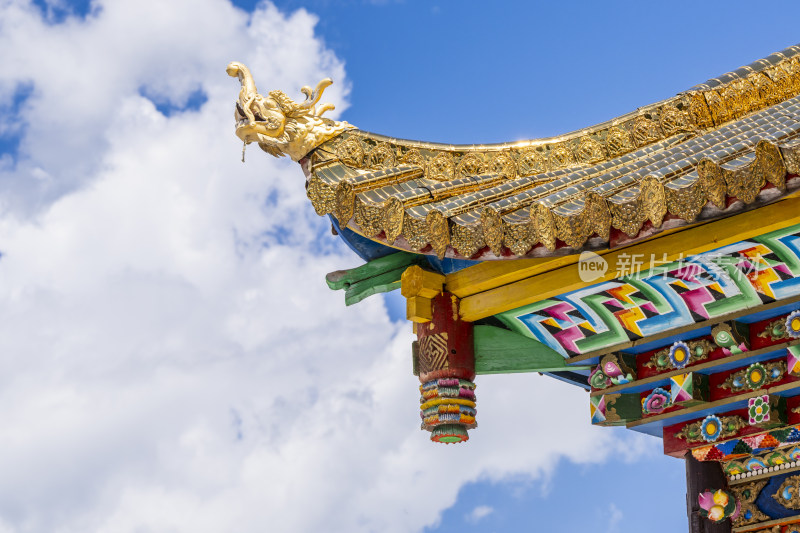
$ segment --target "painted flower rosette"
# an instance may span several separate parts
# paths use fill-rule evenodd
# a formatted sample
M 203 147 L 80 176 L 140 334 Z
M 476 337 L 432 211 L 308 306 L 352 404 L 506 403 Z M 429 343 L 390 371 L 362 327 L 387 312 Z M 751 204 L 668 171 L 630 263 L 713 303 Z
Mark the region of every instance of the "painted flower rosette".
M 661 388 L 655 388 L 648 396 L 642 400 L 642 409 L 644 414 L 657 414 L 663 412 L 668 407 L 672 406 L 671 393 Z
M 612 385 L 619 385 L 628 383 L 634 380 L 633 374 L 627 368 L 620 365 L 613 356 L 606 356 L 601 362 L 591 373 L 589 381 L 591 386 L 596 389 L 602 389 Z
M 684 341 L 678 341 L 671 346 L 669 352 L 669 360 L 674 367 L 678 369 L 684 368 L 689 363 L 690 357 L 690 348 Z
M 759 363 L 754 363 L 747 368 L 745 377 L 748 387 L 752 389 L 757 389 L 763 386 L 767 382 L 768 373 L 765 367 Z
M 729 518 L 733 521 L 737 519 L 741 509 L 741 503 L 729 492 L 722 490 L 713 491 L 708 490 L 699 494 L 698 500 L 701 515 L 713 522 L 720 522 Z
M 796 310 L 787 316 L 785 328 L 786 330 L 786 334 L 792 338 L 796 339 L 800 338 L 800 310 Z
M 767 395 L 754 397 L 748 400 L 748 407 L 749 423 L 752 425 L 770 421 L 770 415 L 769 396 Z
M 721 419 L 715 415 L 708 415 L 702 422 L 700 427 L 701 437 L 708 442 L 714 442 L 719 438 L 722 432 L 723 425 Z

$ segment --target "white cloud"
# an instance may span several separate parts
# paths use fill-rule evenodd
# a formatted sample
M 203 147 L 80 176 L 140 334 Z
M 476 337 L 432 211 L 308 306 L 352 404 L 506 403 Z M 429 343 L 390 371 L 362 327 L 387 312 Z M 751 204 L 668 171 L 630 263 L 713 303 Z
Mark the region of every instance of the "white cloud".
M 614 503 L 610 503 L 608 510 L 608 514 L 607 533 L 619 533 L 623 517 L 623 513 Z
M 292 91 L 330 75 L 337 82 L 325 95 L 341 109 L 346 105 L 347 84 L 343 64 L 314 34 L 315 18 L 302 10 L 288 15 L 265 3 L 251 18 L 222 1 L 98 2 L 94 15 L 49 26 L 28 1 L 0 0 L 0 92 L 31 82 L 35 90 L 23 106 L 21 151 L 16 165 L 0 164 L 0 349 L 0 532 L 221 532 L 306 531 L 413 531 L 435 522 L 465 482 L 523 473 L 538 476 L 551 472 L 560 457 L 588 463 L 620 449 L 615 437 L 588 424 L 585 392 L 536 375 L 492 376 L 479 379 L 479 424 L 468 446 L 434 446 L 419 429 L 417 381 L 410 373 L 410 325 L 391 323 L 377 297 L 345 309 L 341 295 L 325 288 L 324 273 L 360 262 L 329 236 L 327 221 L 316 216 L 304 195 L 302 172 L 292 161 L 273 159 L 251 147 L 246 165 L 239 163 L 240 144 L 233 134 L 232 106 L 239 88 L 223 71 L 231 59 L 249 64 L 262 91 L 278 88 Z M 209 99 L 200 111 L 163 116 L 139 90 L 180 103 L 200 86 Z
M 467 521 L 475 523 L 488 516 L 494 512 L 494 508 L 490 506 L 484 505 L 479 505 L 472 510 L 467 516 Z

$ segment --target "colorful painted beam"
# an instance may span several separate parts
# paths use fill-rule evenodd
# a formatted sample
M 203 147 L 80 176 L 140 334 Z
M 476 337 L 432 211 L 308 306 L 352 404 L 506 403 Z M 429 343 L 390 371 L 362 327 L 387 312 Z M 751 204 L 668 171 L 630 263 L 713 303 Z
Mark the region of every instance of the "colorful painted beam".
M 767 304 L 793 301 L 800 298 L 800 224 L 789 227 L 682 260 L 663 263 L 633 275 L 625 276 L 539 301 L 523 307 L 499 313 L 497 317 L 512 330 L 539 340 L 565 356 L 579 361 L 615 347 L 644 339 L 651 341 L 682 328 L 711 324 L 734 313 L 752 311 Z

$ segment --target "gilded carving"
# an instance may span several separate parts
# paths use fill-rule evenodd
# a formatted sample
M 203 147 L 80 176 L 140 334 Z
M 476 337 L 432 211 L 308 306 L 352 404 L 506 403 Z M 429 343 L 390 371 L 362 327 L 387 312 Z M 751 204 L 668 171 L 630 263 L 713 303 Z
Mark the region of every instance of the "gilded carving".
M 351 136 L 338 144 L 335 149 L 335 153 L 337 158 L 342 164 L 353 167 L 360 168 L 363 164 L 365 153 L 363 145 L 359 138 Z
M 551 169 L 556 170 L 570 166 L 574 164 L 574 158 L 573 154 L 565 144 L 559 144 L 552 146 L 549 156 L 549 165 Z
M 633 133 L 633 137 L 636 145 L 640 147 L 657 141 L 661 139 L 662 135 L 658 125 L 646 115 L 640 115 L 634 120 L 632 129 Z
M 634 146 L 631 136 L 628 131 L 621 127 L 614 126 L 609 129 L 606 140 L 606 147 L 608 152 L 611 157 L 617 157 L 633 150 Z
M 743 100 L 738 89 L 738 85 L 736 82 L 732 82 L 718 91 L 725 104 L 725 106 L 728 112 L 728 119 L 731 120 L 739 118 L 744 115 L 746 111 Z
M 593 164 L 602 161 L 606 158 L 602 145 L 596 140 L 590 137 L 584 137 L 581 139 L 575 154 L 579 162 L 587 164 Z
M 359 198 L 355 201 L 354 220 L 361 230 L 363 234 L 369 237 L 377 236 L 383 230 L 384 224 L 384 212 L 383 205 L 377 204 L 367 203 Z
M 757 88 L 762 106 L 767 105 L 772 105 L 772 103 L 776 103 L 776 97 L 780 98 L 776 90 L 775 83 L 763 72 L 753 74 L 748 77 L 755 87 Z
M 777 65 L 770 68 L 766 69 L 765 74 L 772 80 L 775 85 L 777 95 L 776 102 L 791 97 L 792 82 L 789 75 L 782 65 Z
M 510 224 L 503 220 L 504 230 L 504 242 L 505 246 L 518 256 L 523 256 L 532 248 L 536 241 L 535 230 L 532 223 L 520 223 Z
M 309 199 L 311 201 L 316 213 L 321 216 L 330 213 L 334 212 L 336 207 L 335 190 L 315 175 L 308 182 L 306 192 Z
M 461 225 L 453 224 L 450 241 L 451 246 L 459 252 L 463 257 L 470 257 L 484 247 L 483 234 L 483 230 L 480 225 Z
M 723 174 L 729 195 L 737 198 L 748 204 L 752 203 L 756 198 L 764 184 L 763 180 L 763 176 L 758 175 L 754 172 L 753 165 L 748 165 L 730 170 L 724 170 Z
M 391 244 L 402 234 L 404 214 L 404 208 L 402 203 L 397 197 L 391 197 L 386 201 L 385 214 L 385 220 L 384 229 L 387 241 Z
M 652 176 L 647 176 L 640 182 L 640 195 L 642 199 L 642 207 L 647 218 L 649 218 L 654 227 L 660 227 L 667 212 L 665 189 L 658 179 Z
M 776 145 L 764 140 L 760 140 L 757 144 L 755 152 L 755 161 L 753 167 L 754 181 L 761 184 L 761 188 L 765 182 L 769 182 L 784 192 L 786 188 L 785 183 L 786 169 L 779 149 Z
M 448 220 L 441 211 L 435 210 L 430 210 L 426 217 L 426 223 L 428 231 L 429 241 L 435 253 L 440 259 L 444 257 L 449 243 L 449 227 Z
M 287 155 L 297 162 L 319 145 L 354 127 L 346 122 L 339 122 L 321 117 L 325 112 L 335 108 L 330 104 L 323 104 L 318 110 L 316 105 L 327 87 L 333 83 L 329 78 L 321 80 L 313 90 L 307 86 L 300 89 L 307 99 L 298 104 L 281 91 L 271 91 L 266 98 L 257 92 L 257 88 L 248 68 L 240 62 L 230 62 L 225 70 L 230 76 L 238 78 L 241 87 L 235 113 L 236 125 L 236 135 L 246 144 L 256 142 L 265 151 L 276 157 Z
M 368 167 L 374 169 L 384 169 L 396 166 L 396 161 L 397 161 L 395 153 L 389 145 L 385 143 L 380 143 L 370 150 L 368 157 Z
M 425 168 L 425 160 L 417 149 L 410 149 L 405 152 L 401 158 L 401 162 L 412 165 L 419 166 Z
M 556 246 L 556 235 L 555 224 L 553 214 L 548 208 L 538 202 L 534 202 L 531 207 L 531 219 L 533 223 L 536 239 L 546 247 L 549 251 L 554 251 Z
M 800 143 L 794 142 L 792 145 L 781 148 L 782 157 L 786 166 L 786 169 L 789 174 L 798 175 L 800 174 Z
M 456 167 L 456 177 L 460 177 L 475 176 L 483 174 L 485 171 L 485 164 L 482 155 L 477 153 L 472 152 L 463 156 Z
M 740 502 L 741 508 L 739 515 L 733 522 L 734 527 L 739 527 L 769 520 L 770 518 L 758 509 L 755 502 L 763 489 L 769 480 L 761 480 L 739 485 L 735 485 L 731 487 L 738 502 Z
M 543 173 L 547 171 L 545 158 L 541 153 L 533 149 L 528 149 L 521 153 L 517 162 L 517 172 L 519 176 L 528 176 Z
M 698 128 L 708 128 L 714 125 L 710 110 L 702 93 L 698 92 L 690 93 L 689 108 L 689 113 Z
M 704 95 L 714 123 L 716 125 L 721 125 L 729 119 L 730 115 L 726 103 L 720 94 L 716 91 L 706 91 Z
M 427 170 L 427 176 L 428 178 L 440 181 L 447 181 L 453 178 L 455 167 L 452 155 L 447 152 L 440 152 L 432 159 L 428 161 Z
M 690 117 L 685 112 L 681 111 L 673 105 L 666 105 L 661 109 L 660 125 L 666 137 L 668 137 L 680 132 L 686 132 L 693 130 Z
M 586 217 L 587 222 L 591 229 L 591 233 L 595 233 L 605 241 L 609 240 L 612 218 L 611 213 L 605 199 L 594 191 L 588 191 L 585 196 L 584 201 Z
M 585 223 L 585 211 L 578 215 L 562 215 L 557 213 L 553 213 L 558 238 L 562 240 L 567 246 L 577 249 L 583 246 L 588 236 Z
M 710 201 L 716 206 L 721 209 L 726 208 L 726 196 L 727 190 L 725 181 L 722 170 L 716 163 L 711 160 L 706 158 L 701 160 L 697 166 L 697 170 L 701 186 L 706 197 Z
M 406 212 L 404 214 L 402 227 L 404 232 L 403 235 L 408 243 L 412 251 L 418 252 L 427 246 L 429 240 L 426 223 L 425 219 L 421 219 L 411 216 Z
M 800 475 L 796 475 L 787 477 L 772 496 L 773 499 L 778 502 L 778 504 L 788 509 L 800 509 Z
M 757 110 L 759 107 L 759 97 L 757 88 L 752 83 L 749 79 L 742 79 L 735 82 L 739 89 L 739 94 L 744 112 L 747 113 Z
M 699 177 L 696 181 L 690 185 L 682 188 L 665 187 L 667 208 L 669 212 L 688 222 L 694 221 L 701 212 L 703 207 L 707 202 Z
M 354 205 L 355 195 L 354 188 L 351 182 L 344 180 L 345 181 L 340 181 L 336 188 L 335 194 L 336 196 L 336 207 L 335 214 L 337 219 L 342 226 L 346 226 L 349 221 L 354 215 Z
M 496 174 L 508 179 L 514 178 L 516 173 L 516 165 L 511 156 L 505 153 L 500 153 L 493 156 L 489 165 L 489 172 Z
M 500 214 L 496 209 L 489 207 L 485 207 L 481 214 L 481 225 L 483 230 L 483 234 L 485 242 L 495 256 L 501 256 L 503 247 L 503 227 Z
M 648 217 L 643 208 L 643 199 L 641 194 L 635 198 L 624 203 L 619 203 L 612 200 L 607 201 L 612 217 L 612 225 L 623 232 L 630 237 L 635 237 L 639 232 L 643 223 Z

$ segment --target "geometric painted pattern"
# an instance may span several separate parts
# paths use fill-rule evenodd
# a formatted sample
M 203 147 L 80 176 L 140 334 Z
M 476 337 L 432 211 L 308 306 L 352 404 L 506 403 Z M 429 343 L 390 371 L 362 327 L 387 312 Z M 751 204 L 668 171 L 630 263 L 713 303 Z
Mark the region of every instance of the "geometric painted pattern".
M 496 315 L 512 330 L 536 339 L 567 357 L 582 354 L 760 305 L 800 295 L 800 224 L 671 263 L 658 265 L 640 272 L 580 289 Z
M 448 362 L 447 358 L 448 352 L 448 336 L 446 331 L 442 333 L 427 335 L 419 339 L 419 364 L 421 373 L 427 373 L 448 368 Z
M 689 373 L 670 377 L 670 384 L 672 403 L 678 404 L 679 403 L 690 402 L 694 401 L 694 373 Z
M 693 449 L 692 454 L 698 461 L 728 461 L 740 459 L 752 454 L 757 454 L 770 451 L 776 448 L 800 443 L 800 426 L 789 426 L 765 433 L 727 441 L 722 443 Z

